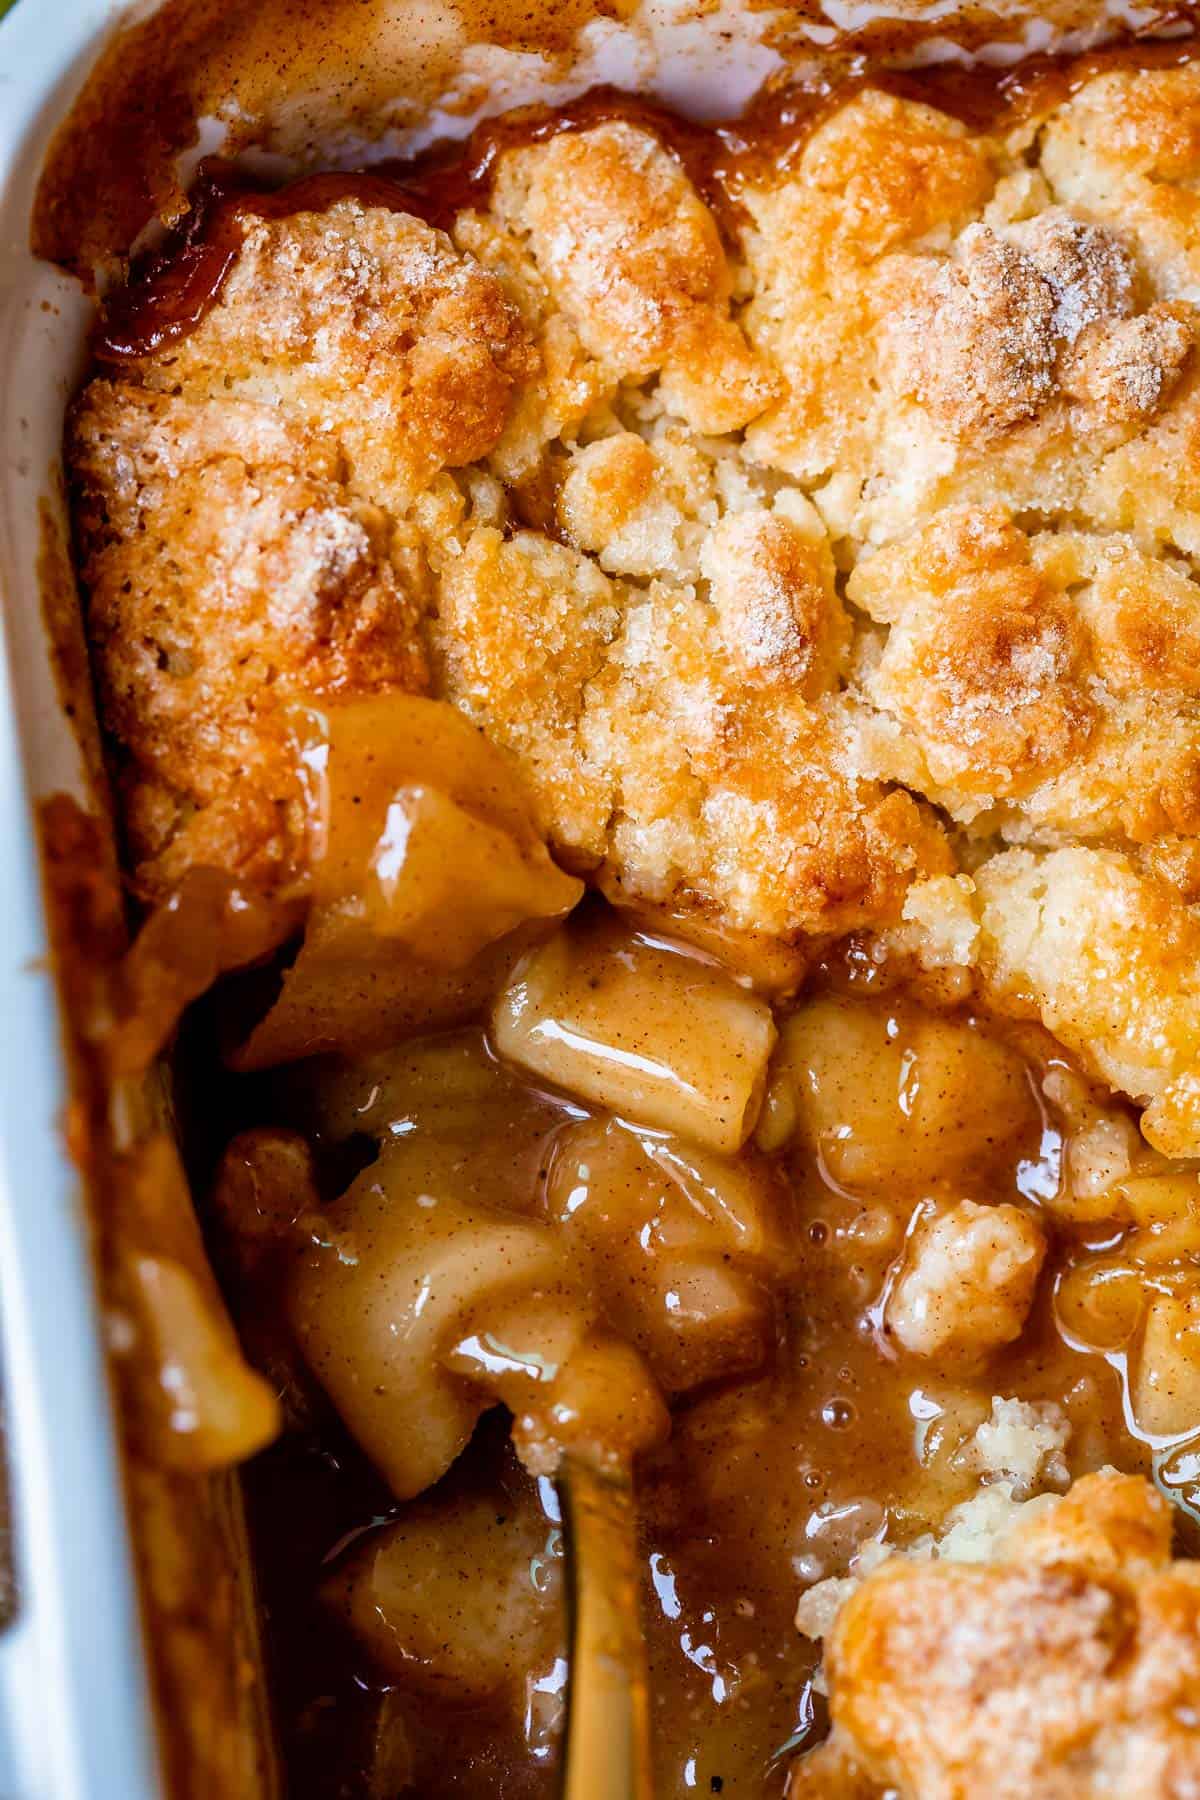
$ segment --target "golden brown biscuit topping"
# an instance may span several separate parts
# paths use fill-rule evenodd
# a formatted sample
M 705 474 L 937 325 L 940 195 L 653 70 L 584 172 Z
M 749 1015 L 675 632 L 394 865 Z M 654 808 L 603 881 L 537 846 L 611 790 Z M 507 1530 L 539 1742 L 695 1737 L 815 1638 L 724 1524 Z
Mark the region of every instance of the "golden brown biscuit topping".
M 842 1796 L 864 1778 L 939 1800 L 971 1794 L 999 1800 L 1034 1794 L 1075 1799 L 1113 1794 L 1180 1800 L 1200 1782 L 1200 1737 L 1191 1700 L 1200 1673 L 1200 1569 L 1195 1562 L 1170 1562 L 1170 1510 L 1147 1482 L 1110 1473 L 1086 1476 L 1064 1497 L 1008 1533 L 996 1561 L 977 1566 L 949 1561 L 923 1565 L 892 1558 L 853 1595 L 836 1621 L 829 1650 L 836 1739 L 800 1768 L 789 1796 Z
M 173 560 L 197 558 L 196 595 L 270 580 L 274 621 L 291 605 L 275 660 L 245 662 L 232 638 L 220 680 L 206 672 L 233 620 L 196 631 L 175 575 L 174 633 L 199 676 L 167 645 L 158 668 L 112 649 L 110 724 L 126 739 L 146 880 L 160 885 L 226 834 L 241 864 L 304 875 L 294 790 L 277 767 L 268 801 L 244 784 L 227 827 L 204 814 L 233 773 L 282 755 L 275 700 L 434 684 L 526 765 L 541 821 L 561 856 L 625 900 L 691 908 L 731 928 L 801 938 L 896 924 L 910 887 L 1014 845 L 1049 854 L 1070 843 L 1138 853 L 1164 886 L 1200 821 L 1200 730 L 1188 655 L 1194 602 L 1192 500 L 1184 475 L 1195 430 L 1190 212 L 1176 185 L 1200 91 L 1190 67 L 1103 72 L 1034 118 L 988 134 L 926 104 L 867 87 L 827 113 L 775 175 L 752 158 L 736 194 L 748 222 L 734 243 L 667 142 L 645 122 L 608 117 L 498 152 L 493 185 L 456 214 L 450 240 L 415 218 L 338 196 L 323 213 L 242 215 L 242 244 L 214 305 L 192 333 L 87 390 L 77 416 L 76 477 L 97 641 L 112 642 L 106 610 L 126 629 L 164 590 L 137 520 L 170 503 Z M 236 449 L 252 407 L 304 441 L 285 466 L 329 469 L 350 512 L 336 522 L 306 499 L 284 555 L 298 565 L 254 575 L 234 540 L 266 533 L 267 488 L 224 485 L 217 565 L 204 536 L 216 466 L 179 450 L 169 498 L 109 496 L 116 464 L 83 454 L 98 431 L 144 466 L 147 409 L 171 432 L 202 402 L 206 440 Z M 143 743 L 142 693 L 192 724 L 169 748 Z M 1137 155 L 1113 121 L 1118 93 L 1140 118 Z M 349 603 L 354 675 L 336 659 Z M 1085 1055 L 1112 1079 L 1113 1059 L 1081 1032 Z M 193 734 L 224 720 L 220 748 Z M 947 838 L 929 803 L 970 841 Z

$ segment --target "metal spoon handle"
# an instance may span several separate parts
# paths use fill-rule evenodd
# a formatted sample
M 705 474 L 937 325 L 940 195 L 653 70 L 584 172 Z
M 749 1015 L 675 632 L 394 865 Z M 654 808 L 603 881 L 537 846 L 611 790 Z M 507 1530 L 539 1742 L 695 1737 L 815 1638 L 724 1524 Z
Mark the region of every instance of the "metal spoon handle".
M 601 1469 L 578 1456 L 566 1455 L 559 1476 L 570 1578 L 571 1654 L 563 1800 L 651 1800 L 649 1713 L 646 1653 L 638 1600 L 636 1514 L 630 1471 Z

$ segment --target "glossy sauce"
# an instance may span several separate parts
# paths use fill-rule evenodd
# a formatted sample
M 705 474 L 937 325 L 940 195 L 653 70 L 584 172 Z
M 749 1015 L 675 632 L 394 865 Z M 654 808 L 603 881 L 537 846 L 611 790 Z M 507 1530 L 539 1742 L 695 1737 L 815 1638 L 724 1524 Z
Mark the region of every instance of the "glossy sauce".
M 804 999 L 864 1011 L 908 1071 L 890 1120 L 894 1174 L 885 1188 L 851 1190 L 831 1178 L 823 1157 L 795 1144 L 772 1159 L 788 1193 L 788 1252 L 774 1312 L 773 1342 L 760 1368 L 688 1393 L 676 1407 L 670 1441 L 641 1465 L 643 1605 L 651 1652 L 658 1793 L 782 1793 L 790 1755 L 820 1740 L 827 1714 L 812 1681 L 817 1652 L 792 1623 L 798 1595 L 815 1580 L 843 1572 L 855 1546 L 883 1530 L 900 1543 L 928 1528 L 975 1487 L 955 1458 L 998 1394 L 1057 1401 L 1073 1422 L 1068 1457 L 1073 1475 L 1112 1460 L 1129 1469 L 1146 1466 L 1146 1449 L 1126 1431 L 1120 1370 L 1099 1354 L 1067 1344 L 1054 1323 L 1056 1270 L 1077 1253 L 1081 1234 L 1057 1231 L 1035 1312 L 1020 1340 L 977 1372 L 897 1355 L 881 1332 L 880 1304 L 912 1214 L 931 1190 L 909 1124 L 923 1071 L 913 1044 L 931 1017 L 898 986 L 884 989 L 851 947 L 822 971 Z M 292 1792 L 298 1795 L 549 1796 L 556 1791 L 563 1672 L 551 1651 L 544 1667 L 515 1667 L 507 1694 L 481 1705 L 407 1692 L 329 1609 L 329 1580 L 387 1521 L 405 1517 L 320 1396 L 306 1396 L 299 1426 L 249 1468 L 248 1485 Z M 552 1176 L 556 1143 L 578 1126 L 582 1108 L 498 1075 L 495 1108 L 475 1113 L 499 1194 L 535 1196 Z M 552 1490 L 523 1474 L 507 1443 L 504 1412 L 486 1415 L 469 1450 L 421 1506 L 438 1508 L 450 1554 L 457 1510 L 484 1495 L 542 1517 L 548 1544 L 557 1530 Z M 1063 1141 L 1053 1119 L 1031 1099 L 1021 1128 L 975 1165 L 965 1189 L 981 1200 L 1039 1201 L 1059 1191 Z M 232 1088 L 235 1121 L 313 1122 L 314 1073 L 304 1066 Z M 1017 1044 L 1034 1081 L 1055 1051 L 1039 1034 Z M 397 1131 L 422 1134 L 422 1111 L 393 1097 Z M 963 1018 L 957 1023 L 993 1042 L 1010 1042 L 1008 1029 Z M 347 1176 L 330 1142 L 330 1191 Z M 270 1307 L 251 1305 L 270 1334 Z

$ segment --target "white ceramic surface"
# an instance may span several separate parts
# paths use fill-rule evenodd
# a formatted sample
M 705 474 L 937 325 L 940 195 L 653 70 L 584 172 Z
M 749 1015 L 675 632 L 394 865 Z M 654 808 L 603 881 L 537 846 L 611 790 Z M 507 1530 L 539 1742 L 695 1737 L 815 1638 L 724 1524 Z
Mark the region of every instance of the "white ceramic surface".
M 28 218 L 37 169 L 50 127 L 70 101 L 114 15 L 104 0 L 22 0 L 0 25 L 0 871 L 0 1352 L 8 1413 L 9 1456 L 21 1605 L 17 1622 L 0 1640 L 0 1800 L 147 1800 L 160 1792 L 114 1442 L 111 1407 L 78 1178 L 64 1152 L 58 1121 L 65 1086 L 54 998 L 46 966 L 39 875 L 29 809 L 31 796 L 80 785 L 79 753 L 58 703 L 43 632 L 37 583 L 38 509 L 58 454 L 64 400 L 76 374 L 87 308 L 74 284 L 33 261 L 28 250 Z
M 152 1800 L 160 1791 L 121 1498 L 111 1412 L 78 1180 L 64 1153 L 57 1116 L 64 1097 L 63 1067 L 45 946 L 30 800 L 58 789 L 80 790 L 80 763 L 72 733 L 60 710 L 42 628 L 37 580 L 38 502 L 51 492 L 65 400 L 77 376 L 89 307 L 74 284 L 30 257 L 28 219 L 37 169 L 52 127 L 65 111 L 117 15 L 129 11 L 114 0 L 20 0 L 0 24 L 0 1355 L 6 1396 L 21 1605 L 18 1623 L 0 1639 L 0 1800 Z M 682 0 L 646 0 L 639 21 L 591 27 L 570 92 L 605 78 L 710 110 L 716 93 L 731 111 L 778 59 L 753 42 L 737 0 L 726 0 L 700 17 Z M 464 76 L 488 80 L 487 112 L 545 92 L 541 58 L 492 50 L 468 59 Z M 471 119 L 437 109 L 422 129 L 380 147 L 394 150 Z M 827 15 L 836 24 L 860 23 L 881 6 L 828 0 Z M 1027 44 L 1043 47 L 1047 36 L 1035 5 Z M 1116 0 L 1111 15 L 1141 23 L 1138 7 Z M 719 34 L 738 15 L 734 58 Z

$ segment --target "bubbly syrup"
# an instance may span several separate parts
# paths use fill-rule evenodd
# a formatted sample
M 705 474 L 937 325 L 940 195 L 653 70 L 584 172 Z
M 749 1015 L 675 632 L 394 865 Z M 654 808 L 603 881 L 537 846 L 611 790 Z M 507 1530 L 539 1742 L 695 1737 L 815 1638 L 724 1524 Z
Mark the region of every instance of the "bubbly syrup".
M 798 1595 L 815 1579 L 843 1572 L 855 1546 L 886 1528 L 897 1542 L 920 1533 L 975 1487 L 955 1457 L 998 1393 L 1064 1405 L 1073 1429 L 1067 1455 L 1073 1475 L 1111 1461 L 1127 1469 L 1146 1467 L 1146 1451 L 1127 1431 L 1120 1369 L 1060 1336 L 1052 1309 L 1056 1272 L 1075 1252 L 1071 1233 L 1055 1234 L 1036 1310 L 1019 1341 L 966 1375 L 893 1352 L 880 1331 L 880 1301 L 913 1210 L 929 1192 L 928 1180 L 906 1177 L 907 1092 L 896 1094 L 893 1180 L 884 1199 L 851 1193 L 831 1178 L 820 1157 L 793 1147 L 773 1159 L 788 1189 L 793 1264 L 780 1294 L 773 1351 L 758 1372 L 689 1395 L 675 1411 L 671 1440 L 639 1469 L 644 1619 L 650 1644 L 657 1793 L 782 1794 L 790 1756 L 819 1741 L 828 1719 L 812 1680 L 818 1652 L 793 1625 Z M 557 1790 L 561 1710 L 554 1693 L 531 1720 L 525 1678 L 552 1686 L 565 1671 L 514 1669 L 510 1691 L 484 1707 L 404 1692 L 332 1615 L 322 1592 L 344 1557 L 384 1524 L 405 1514 L 320 1400 L 305 1424 L 253 1463 L 246 1475 L 291 1792 L 303 1797 L 411 1792 L 426 1796 L 552 1796 Z M 456 1508 L 489 1493 L 498 1505 L 543 1508 L 548 1536 L 555 1530 L 553 1495 L 522 1473 L 507 1443 L 507 1415 L 494 1411 L 434 1495 L 454 1544 Z M 967 1190 L 979 1200 L 1034 1200 L 1058 1190 L 1063 1140 L 1043 1111 L 1031 1105 L 1026 1128 L 973 1172 Z M 491 1147 L 497 1164 L 536 1186 L 552 1163 L 555 1138 L 581 1111 L 511 1082 L 509 1111 Z M 825 994 L 872 1014 L 881 1038 L 904 1047 L 927 1014 L 898 987 L 882 990 L 851 948 L 826 966 L 804 999 Z M 233 1124 L 303 1118 L 311 1078 L 302 1068 L 232 1086 Z M 1034 1083 L 1052 1049 L 1039 1034 L 1022 1045 Z M 329 1167 L 333 1193 L 351 1174 L 342 1151 Z M 981 1035 L 1009 1031 L 980 1020 Z

